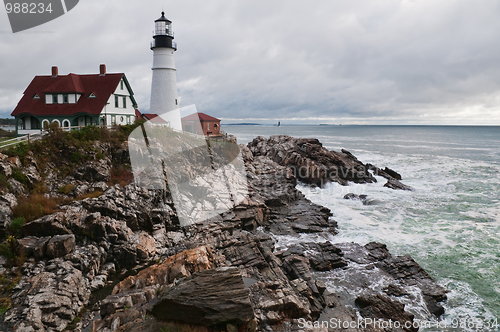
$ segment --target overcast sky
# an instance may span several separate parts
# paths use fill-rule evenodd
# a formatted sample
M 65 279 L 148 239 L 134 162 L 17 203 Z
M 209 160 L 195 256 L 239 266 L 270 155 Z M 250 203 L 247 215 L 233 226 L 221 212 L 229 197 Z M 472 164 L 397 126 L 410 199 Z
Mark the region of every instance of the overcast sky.
M 12 34 L 5 9 L 0 9 L 0 117 L 9 116 L 21 97 L 23 92 L 35 75 L 50 75 L 51 66 L 58 65 L 60 74 L 75 73 L 97 73 L 101 63 L 106 63 L 109 72 L 124 72 L 130 81 L 141 111 L 148 112 L 151 86 L 152 52 L 149 48 L 155 19 L 159 17 L 163 6 L 167 16 L 172 22 L 178 49 L 175 56 L 181 106 L 196 104 L 198 111 L 223 119 L 223 123 L 238 122 L 281 123 L 434 124 L 473 124 L 500 125 L 500 0 L 422 0 L 408 1 L 386 0 L 251 1 L 193 0 L 171 1 L 147 0 L 82 0 L 74 9 L 56 20 L 24 32 Z

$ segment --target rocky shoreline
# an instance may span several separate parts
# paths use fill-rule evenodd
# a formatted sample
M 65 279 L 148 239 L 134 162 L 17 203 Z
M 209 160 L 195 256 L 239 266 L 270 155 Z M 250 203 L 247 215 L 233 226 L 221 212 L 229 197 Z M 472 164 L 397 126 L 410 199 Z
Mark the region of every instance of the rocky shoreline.
M 0 195 L 0 217 L 7 228 L 11 220 L 11 210 L 17 203 L 17 197 L 27 190 L 22 183 L 8 176 L 14 168 L 22 169 L 28 180 L 36 184 L 43 176 L 48 180 L 49 196 L 61 195 L 61 185 L 74 184 L 72 195 L 100 190 L 102 195 L 74 201 L 60 207 L 60 211 L 29 222 L 22 226 L 16 249 L 26 260 L 21 267 L 10 267 L 5 263 L 1 269 L 6 276 L 19 276 L 19 282 L 13 287 L 12 306 L 3 316 L 1 331 L 281 331 L 332 331 L 301 325 L 305 321 L 357 321 L 361 318 L 397 321 L 402 328 L 352 327 L 341 331 L 416 331 L 412 324 L 415 319 L 437 319 L 444 311 L 440 303 L 446 299 L 446 292 L 410 256 L 392 256 L 384 244 L 331 243 L 338 228 L 328 209 L 311 203 L 295 188 L 298 182 L 321 186 L 331 181 L 343 184 L 376 182 L 375 174 L 387 179 L 386 188 L 412 190 L 401 182 L 401 177 L 397 172 L 362 163 L 348 151 L 336 152 L 326 150 L 317 139 L 298 139 L 287 136 L 274 136 L 269 139 L 258 137 L 246 146 L 240 145 L 246 171 L 249 194 L 245 201 L 232 209 L 203 223 L 184 227 L 179 225 L 171 194 L 168 190 L 148 190 L 132 184 L 108 186 L 112 162 L 128 163 L 128 145 L 112 146 L 95 144 L 95 150 L 106 158 L 87 162 L 63 179 L 40 168 L 34 158 L 24 166 L 15 158 L 0 155 L 0 170 L 11 184 L 10 191 Z M 287 237 L 289 245 L 277 247 L 278 241 Z

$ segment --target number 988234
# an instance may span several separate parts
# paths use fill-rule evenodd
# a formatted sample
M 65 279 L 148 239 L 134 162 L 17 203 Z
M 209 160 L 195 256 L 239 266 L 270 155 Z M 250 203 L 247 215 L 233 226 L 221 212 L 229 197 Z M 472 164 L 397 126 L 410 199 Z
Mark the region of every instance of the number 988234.
M 43 3 L 5 3 L 5 7 L 8 14 L 14 13 L 15 14 L 40 14 L 48 12 L 48 13 L 52 13 L 52 2 L 46 5 Z

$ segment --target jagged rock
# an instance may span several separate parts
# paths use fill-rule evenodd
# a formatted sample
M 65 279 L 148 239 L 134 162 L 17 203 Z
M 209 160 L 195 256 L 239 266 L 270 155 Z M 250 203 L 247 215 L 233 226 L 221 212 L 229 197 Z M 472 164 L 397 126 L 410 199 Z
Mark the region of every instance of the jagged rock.
M 88 282 L 79 270 L 75 269 L 70 263 L 59 259 L 50 260 L 46 266 L 43 262 L 25 268 L 20 282 L 15 288 L 15 294 L 11 297 L 15 307 L 6 313 L 5 322 L 13 327 L 13 331 L 29 331 L 30 327 L 37 330 L 63 331 L 88 302 L 90 294 Z
M 293 254 L 303 255 L 309 259 L 310 266 L 317 271 L 326 271 L 347 266 L 347 262 L 342 257 L 342 251 L 329 242 L 322 243 L 301 243 L 300 245 L 292 246 L 282 253 L 284 257 Z
M 237 268 L 220 268 L 213 270 L 208 270 L 197 272 L 164 292 L 152 309 L 152 315 L 161 320 L 178 320 L 208 326 L 224 323 L 232 323 L 238 325 L 247 324 L 254 319 L 255 315 L 249 297 L 249 291 L 245 287 L 241 276 Z
M 203 247 L 187 250 L 178 254 L 168 258 L 164 263 L 155 265 L 143 270 L 136 275 L 128 277 L 113 288 L 112 294 L 122 293 L 129 290 L 144 288 L 148 286 L 156 286 L 167 285 L 171 283 L 176 279 L 186 277 L 190 275 L 194 272 L 213 268 L 213 256 L 209 247 Z
M 99 182 L 92 184 L 92 188 L 94 191 L 99 190 L 103 192 L 104 192 L 110 187 L 106 184 L 107 183 L 102 181 L 100 182 Z
M 360 309 L 360 314 L 365 318 L 380 319 L 396 321 L 399 321 L 401 326 L 405 331 L 414 332 L 418 331 L 418 327 L 413 327 L 413 323 L 414 315 L 404 311 L 404 304 L 392 300 L 387 296 L 380 294 L 368 293 L 356 298 L 355 303 Z
M 397 180 L 402 180 L 402 176 L 400 174 L 393 170 L 387 167 L 385 167 L 383 171 L 387 174 L 393 178 Z
M 384 183 L 384 187 L 397 190 L 404 190 L 410 191 L 414 190 L 410 187 L 406 185 L 395 179 L 389 179 L 385 185 Z
M 19 253 L 27 257 L 33 254 L 35 258 L 39 259 L 44 257 L 46 253 L 47 244 L 51 238 L 49 236 L 40 238 L 32 236 L 28 236 L 18 240 L 18 246 Z
M 22 184 L 18 181 L 12 178 L 11 178 L 6 181 L 10 184 L 11 188 L 11 192 L 18 197 L 26 193 L 26 190 Z
M 47 236 L 60 235 L 71 234 L 71 231 L 67 227 L 63 225 L 65 218 L 64 213 L 60 212 L 57 212 L 51 215 L 48 215 L 23 225 L 21 232 L 24 236 Z
M 71 253 L 75 248 L 75 236 L 72 234 L 68 234 L 66 235 L 57 235 L 53 237 L 48 241 L 46 249 L 46 253 L 49 258 L 56 258 L 65 256 Z
M 329 182 L 337 182 L 345 186 L 350 181 L 358 183 L 367 183 L 376 182 L 375 178 L 368 172 L 368 168 L 358 160 L 349 152 L 345 150 L 341 152 L 330 151 L 323 147 L 321 143 L 316 139 L 295 138 L 285 135 L 276 135 L 267 139 L 261 136 L 257 137 L 251 142 L 248 145 L 254 156 L 266 156 L 281 165 L 289 167 L 293 170 L 294 175 L 301 181 L 321 186 Z
M 36 167 L 34 166 L 28 166 L 23 172 L 26 176 L 30 185 L 35 185 L 41 181 L 42 179 Z
M 0 203 L 3 202 L 7 203 L 7 205 L 11 208 L 12 208 L 17 205 L 17 200 L 16 196 L 10 193 L 8 193 L 4 195 L 0 195 Z
M 360 195 L 352 193 L 348 193 L 342 198 L 347 199 L 354 200 L 365 201 L 367 199 L 367 195 L 362 194 Z
M 180 328 L 189 331 L 210 331 L 208 327 L 194 324 L 190 317 L 183 321 L 160 321 L 150 314 L 152 308 L 160 303 L 181 311 L 174 319 L 191 312 L 197 323 L 223 322 L 217 327 L 226 331 L 253 330 L 281 332 L 296 331 L 297 319 L 315 320 L 324 317 L 357 319 L 361 308 L 356 312 L 355 299 L 368 311 L 374 301 L 364 298 L 368 287 L 376 288 L 377 294 L 387 294 L 403 302 L 412 300 L 412 294 L 420 289 L 429 311 L 438 314 L 441 307 L 437 303 L 446 297 L 445 292 L 407 258 L 393 257 L 384 245 L 373 243 L 362 246 L 351 244 L 333 245 L 329 242 L 301 243 L 300 233 L 315 232 L 318 239 L 328 239 L 336 233 L 337 225 L 328 209 L 311 203 L 296 189 L 297 179 L 314 184 L 332 174 L 322 173 L 323 166 L 339 170 L 329 180 L 345 184 L 349 181 L 373 181 L 362 164 L 349 151 L 335 152 L 326 151 L 317 140 L 276 137 L 268 140 L 261 138 L 241 149 L 247 173 L 248 194 L 240 205 L 205 222 L 187 227 L 181 226 L 169 190 L 149 190 L 133 185 L 107 187 L 103 180 L 95 184 L 96 178 L 107 175 L 95 169 L 110 167 L 109 156 L 76 169 L 75 176 L 59 182 L 54 174 L 49 172 L 46 179 L 48 189 L 54 194 L 63 182 L 89 192 L 97 188 L 105 193 L 101 196 L 73 202 L 61 207 L 61 211 L 26 224 L 22 230 L 23 235 L 43 238 L 20 238 L 20 247 L 38 259 L 29 258 L 23 267 L 23 278 L 15 289 L 14 306 L 6 315 L 9 328 L 15 324 L 40 330 L 60 330 L 88 300 L 85 294 L 111 284 L 110 278 L 127 278 L 115 285 L 112 294 L 88 309 L 93 312 L 87 317 L 102 316 L 94 322 L 94 332 L 155 330 Z M 95 149 L 106 155 L 113 154 L 114 161 L 126 158 L 122 147 L 96 143 Z M 243 302 L 230 304 L 230 308 L 242 307 L 250 320 L 238 326 L 229 316 L 246 321 L 238 309 L 223 311 L 222 305 L 234 295 Z M 51 255 L 63 257 L 45 262 L 49 238 L 52 242 Z M 238 287 L 230 294 L 225 294 L 223 279 Z M 44 288 L 31 286 L 38 276 L 48 285 Z M 219 308 L 219 312 L 206 319 L 207 307 Z M 318 175 L 301 173 L 299 167 L 308 172 L 319 171 Z M 330 288 L 330 280 L 336 280 L 335 289 Z M 69 243 L 56 250 L 56 243 Z M 148 267 L 160 258 L 166 261 Z M 396 179 L 383 170 L 379 170 L 391 179 Z M 71 279 L 73 290 L 66 290 Z M 90 159 L 97 160 L 96 155 L 89 153 Z M 203 300 L 214 292 L 212 300 Z M 192 285 L 203 286 L 204 292 Z M 33 302 L 38 298 L 46 302 Z M 413 287 L 411 295 L 407 287 Z M 280 236 L 288 237 L 282 242 Z
M 83 180 L 91 182 L 108 181 L 111 175 L 111 169 L 106 159 L 103 159 L 98 162 L 90 162 L 84 166 L 77 168 L 74 172 L 73 176 L 78 180 Z
M 0 174 L 6 177 L 10 177 L 12 174 L 12 166 L 10 164 L 6 163 L 0 162 Z

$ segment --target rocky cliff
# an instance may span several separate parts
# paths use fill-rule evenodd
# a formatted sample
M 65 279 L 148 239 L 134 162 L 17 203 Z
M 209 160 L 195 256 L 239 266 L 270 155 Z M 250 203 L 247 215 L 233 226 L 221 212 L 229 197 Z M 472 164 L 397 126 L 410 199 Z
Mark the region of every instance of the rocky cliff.
M 20 199 L 44 179 L 47 190 L 45 197 L 58 197 L 60 204 L 54 211 L 25 223 L 15 237 L 7 240 L 17 259 L 2 260 L 3 280 L 14 280 L 4 293 L 8 301 L 0 330 L 33 331 L 322 331 L 302 322 L 329 321 L 356 322 L 361 318 L 399 321 L 401 327 L 390 331 L 417 331 L 411 324 L 415 319 L 435 319 L 444 312 L 439 302 L 446 300 L 446 292 L 409 256 L 392 256 L 383 244 L 334 243 L 337 226 L 328 209 L 311 203 L 295 187 L 298 181 L 318 185 L 331 181 L 366 183 L 376 181 L 374 174 L 385 176 L 391 189 L 407 189 L 396 172 L 360 162 L 347 151 L 337 152 L 327 151 L 317 140 L 277 136 L 268 139 L 259 137 L 246 146 L 240 146 L 245 165 L 249 194 L 242 203 L 207 221 L 185 227 L 180 226 L 169 190 L 147 190 L 133 184 L 110 184 L 114 166 L 128 163 L 127 144 L 109 145 L 94 142 L 94 158 L 88 158 L 62 176 L 48 164 L 43 167 L 33 155 L 28 154 L 23 163 L 17 158 L 0 155 L 0 173 L 9 184 L 0 197 L 0 216 L 6 235 L 12 229 L 13 213 Z M 376 326 L 354 327 L 344 331 L 389 331 Z M 26 175 L 12 177 L 13 171 Z

